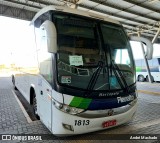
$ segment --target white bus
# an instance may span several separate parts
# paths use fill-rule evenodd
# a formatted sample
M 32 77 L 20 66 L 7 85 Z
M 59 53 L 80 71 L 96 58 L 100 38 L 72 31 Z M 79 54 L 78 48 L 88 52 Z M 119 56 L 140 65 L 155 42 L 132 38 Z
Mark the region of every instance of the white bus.
M 113 127 L 120 125 L 129 121 L 132 119 L 136 111 L 137 103 L 136 85 L 135 70 L 135 66 L 129 40 L 121 24 L 118 22 L 96 14 L 68 8 L 64 7 L 60 7 L 48 6 L 37 13 L 30 24 L 34 26 L 36 41 L 35 55 L 38 57 L 33 62 L 37 62 L 37 66 L 28 67 L 25 65 L 17 67 L 16 74 L 12 76 L 12 80 L 15 87 L 19 90 L 29 103 L 33 106 L 34 112 L 51 132 L 56 135 L 70 135 L 86 133 Z M 149 48 L 152 48 L 151 43 L 144 38 L 134 38 L 137 40 L 145 42 Z
M 136 73 L 137 81 L 143 82 L 145 81 L 149 81 L 148 77 L 148 73 L 147 72 L 145 63 L 144 59 L 137 59 L 136 61 L 135 59 L 136 69 Z M 158 58 L 154 58 L 150 60 L 148 60 L 149 68 L 150 68 L 151 76 L 153 81 L 160 81 L 160 58 L 156 57 Z

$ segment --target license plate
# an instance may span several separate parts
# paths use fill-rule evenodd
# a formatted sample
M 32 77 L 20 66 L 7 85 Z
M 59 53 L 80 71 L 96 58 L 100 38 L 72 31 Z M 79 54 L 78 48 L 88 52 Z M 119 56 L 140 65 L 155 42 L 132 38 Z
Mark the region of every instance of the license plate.
M 116 120 L 109 120 L 111 121 L 106 121 L 102 123 L 102 127 L 104 128 L 112 126 L 114 126 L 118 123 L 117 122 Z

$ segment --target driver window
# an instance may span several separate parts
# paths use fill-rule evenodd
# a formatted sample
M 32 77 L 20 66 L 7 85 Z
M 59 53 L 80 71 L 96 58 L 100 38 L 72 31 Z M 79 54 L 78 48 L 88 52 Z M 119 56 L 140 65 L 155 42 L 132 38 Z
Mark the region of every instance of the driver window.
M 126 49 L 116 49 L 115 62 L 117 64 L 121 64 L 130 65 L 130 59 L 128 54 L 128 50 Z

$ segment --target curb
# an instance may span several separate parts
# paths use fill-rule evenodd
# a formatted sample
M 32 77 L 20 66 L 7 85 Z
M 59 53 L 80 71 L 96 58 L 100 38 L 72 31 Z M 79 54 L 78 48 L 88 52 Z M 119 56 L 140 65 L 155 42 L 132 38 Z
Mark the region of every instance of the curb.
M 13 96 L 14 95 L 16 99 L 16 100 L 18 103 L 24 115 L 27 120 L 28 123 L 31 123 L 32 121 L 25 109 L 16 95 L 12 89 Z

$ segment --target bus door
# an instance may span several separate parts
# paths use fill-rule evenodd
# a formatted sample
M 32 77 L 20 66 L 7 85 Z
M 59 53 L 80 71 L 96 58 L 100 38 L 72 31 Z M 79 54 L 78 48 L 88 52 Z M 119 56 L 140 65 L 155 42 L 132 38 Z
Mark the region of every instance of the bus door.
M 43 77 L 39 79 L 39 85 L 40 99 L 39 97 L 40 105 L 40 118 L 42 121 L 46 126 L 47 127 L 51 130 L 51 98 L 52 92 L 51 88 L 52 89 L 48 82 L 47 81 L 43 79 Z

